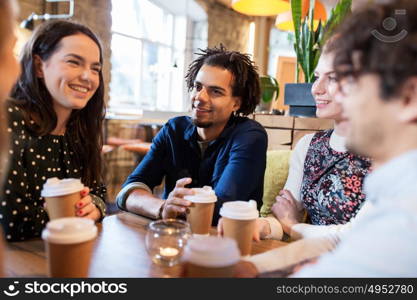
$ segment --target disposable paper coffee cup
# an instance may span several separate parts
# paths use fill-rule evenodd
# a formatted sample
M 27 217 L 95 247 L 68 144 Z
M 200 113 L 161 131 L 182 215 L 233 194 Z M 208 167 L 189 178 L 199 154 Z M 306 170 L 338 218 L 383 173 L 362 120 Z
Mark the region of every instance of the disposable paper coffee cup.
M 252 238 L 255 228 L 256 220 L 259 215 L 256 205 L 256 201 L 252 200 L 248 201 L 232 201 L 223 203 L 223 204 L 220 210 L 220 214 L 223 218 L 223 236 L 235 239 L 239 247 L 242 256 L 247 256 L 251 254 L 252 242 Z
M 41 192 L 41 196 L 45 198 L 46 204 L 46 209 L 51 220 L 64 217 L 71 217 L 75 216 L 75 203 L 81 199 L 80 191 L 84 188 L 84 186 L 79 179 L 70 178 L 61 180 L 55 177 L 48 179 L 45 183 Z
M 190 224 L 193 234 L 200 235 L 208 235 L 212 222 L 213 215 L 215 202 L 217 201 L 217 197 L 211 187 L 207 186 L 202 187 L 204 188 L 193 188 L 195 194 L 185 196 L 184 199 L 192 202 L 189 214 L 187 214 L 187 220 Z
M 70 218 L 61 218 L 48 222 L 46 227 L 42 233 L 42 239 L 44 240 L 46 248 L 48 265 L 48 275 L 51 277 L 88 277 L 89 268 L 95 239 L 97 235 L 97 228 L 93 221 L 89 219 L 72 217 Z
M 233 277 L 234 275 L 236 263 L 240 260 L 240 253 L 235 240 L 228 238 L 224 238 L 213 236 L 206 236 L 202 237 L 189 239 L 184 251 L 183 261 L 185 262 L 185 271 L 184 273 L 186 277 Z

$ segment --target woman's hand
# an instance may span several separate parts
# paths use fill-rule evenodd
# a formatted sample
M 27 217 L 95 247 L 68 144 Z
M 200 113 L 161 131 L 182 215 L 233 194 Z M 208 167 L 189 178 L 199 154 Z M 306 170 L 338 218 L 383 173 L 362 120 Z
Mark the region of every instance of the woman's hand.
M 259 218 L 257 218 L 253 234 L 253 240 L 256 241 L 260 241 L 260 239 L 270 234 L 270 232 L 271 232 L 269 223 L 265 219 Z M 217 229 L 217 230 L 219 236 L 223 236 L 224 232 L 223 227 L 223 218 L 220 218 L 218 222 Z
M 303 208 L 299 207 L 298 203 L 293 196 L 290 191 L 286 190 L 281 190 L 279 194 L 276 198 L 276 203 L 272 207 L 272 211 L 281 224 L 283 229 L 287 234 L 291 234 L 291 227 L 296 224 L 300 223 L 302 221 L 303 213 L 304 213 Z
M 86 187 L 80 192 L 82 198 L 78 201 L 75 203 L 76 216 L 81 217 L 92 219 L 92 220 L 97 221 L 101 218 L 101 213 L 97 206 L 92 202 L 92 198 L 89 194 L 89 189 L 90 188 Z

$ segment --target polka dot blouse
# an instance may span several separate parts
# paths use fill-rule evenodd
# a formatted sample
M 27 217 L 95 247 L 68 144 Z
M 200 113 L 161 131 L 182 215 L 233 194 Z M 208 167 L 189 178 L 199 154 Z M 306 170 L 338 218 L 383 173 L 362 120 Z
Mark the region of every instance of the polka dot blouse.
M 50 218 L 43 208 L 44 200 L 40 195 L 44 183 L 49 177 L 68 178 L 80 178 L 83 167 L 76 165 L 69 138 L 65 135 L 61 136 L 54 135 L 38 136 L 31 135 L 27 128 L 20 108 L 9 104 L 7 108 L 9 119 L 9 130 L 11 141 L 9 167 L 4 184 L 4 193 L 0 202 L 0 219 L 7 241 L 17 241 L 40 236 L 42 230 Z M 89 187 L 93 202 L 97 206 L 104 217 L 105 209 L 104 201 L 106 192 L 104 184 L 98 184 Z

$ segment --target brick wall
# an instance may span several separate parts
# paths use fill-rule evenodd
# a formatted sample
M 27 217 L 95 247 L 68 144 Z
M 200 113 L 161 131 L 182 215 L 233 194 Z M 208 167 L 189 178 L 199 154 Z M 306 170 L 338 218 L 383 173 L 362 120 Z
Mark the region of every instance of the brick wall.
M 247 48 L 249 33 L 249 26 L 251 21 L 254 21 L 254 18 L 240 14 L 222 4 L 215 0 L 196 0 L 206 11 L 208 18 L 208 47 L 218 46 L 220 42 L 230 50 L 239 51 L 246 53 L 247 52 Z

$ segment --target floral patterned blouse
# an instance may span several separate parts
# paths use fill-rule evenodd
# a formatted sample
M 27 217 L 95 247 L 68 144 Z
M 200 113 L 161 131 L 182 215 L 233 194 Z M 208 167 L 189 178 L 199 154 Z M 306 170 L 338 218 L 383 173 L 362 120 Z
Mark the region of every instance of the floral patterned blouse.
M 315 134 L 312 139 L 306 157 L 304 165 L 304 173 L 301 191 L 301 198 L 313 225 L 321 225 L 344 224 L 354 217 L 366 198 L 362 191 L 362 185 L 365 176 L 368 172 L 371 164 L 369 159 L 354 155 L 348 152 L 337 152 L 330 147 L 329 141 L 333 130 L 327 130 Z
M 80 178 L 82 167 L 76 164 L 71 146 L 72 142 L 67 135 L 60 136 L 56 135 L 35 136 L 31 134 L 27 128 L 20 108 L 10 103 L 7 108 L 9 120 L 9 129 L 11 142 L 9 166 L 4 184 L 4 191 L 0 198 L 0 220 L 7 241 L 18 241 L 40 236 L 42 231 L 49 219 L 47 212 L 43 209 L 44 199 L 40 195 L 44 183 L 49 177 L 68 178 Z M 98 207 L 104 218 L 105 212 L 105 203 L 106 189 L 104 184 L 96 182 L 93 186 L 89 187 L 93 203 Z

